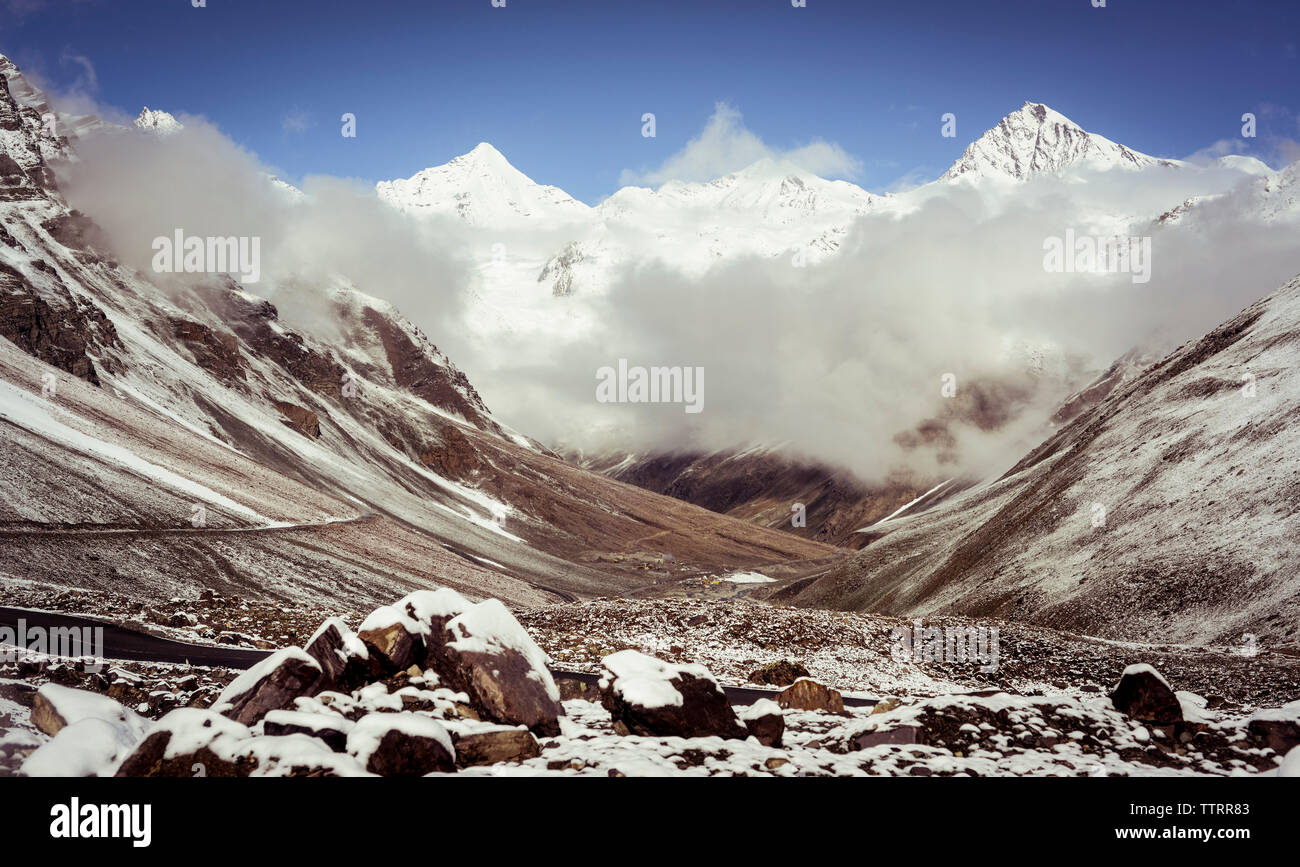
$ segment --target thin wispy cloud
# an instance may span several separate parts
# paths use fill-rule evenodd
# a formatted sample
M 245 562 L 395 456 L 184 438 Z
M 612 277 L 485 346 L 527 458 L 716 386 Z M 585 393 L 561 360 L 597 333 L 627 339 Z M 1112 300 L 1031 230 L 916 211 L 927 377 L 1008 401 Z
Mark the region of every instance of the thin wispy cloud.
M 787 163 L 817 175 L 850 179 L 857 178 L 863 165 L 837 144 L 818 139 L 800 147 L 783 149 L 769 145 L 745 126 L 741 111 L 725 102 L 718 102 L 703 131 L 657 168 L 637 170 L 625 169 L 620 176 L 620 184 L 658 186 L 670 180 L 690 182 L 708 181 L 743 169 L 763 159 Z

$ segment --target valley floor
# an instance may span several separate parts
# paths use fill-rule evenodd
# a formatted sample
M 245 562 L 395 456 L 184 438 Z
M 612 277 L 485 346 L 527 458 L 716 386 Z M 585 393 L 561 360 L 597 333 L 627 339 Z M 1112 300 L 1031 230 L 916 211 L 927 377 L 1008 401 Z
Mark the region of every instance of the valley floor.
M 1273 773 L 1284 753 L 1286 732 L 1300 730 L 1300 659 L 1271 649 L 1249 657 L 1236 650 L 1118 643 L 1017 624 L 949 618 L 927 619 L 926 626 L 996 628 L 996 666 L 901 658 L 896 631 L 913 625 L 897 618 L 771 606 L 742 600 L 605 599 L 525 610 L 518 619 L 550 657 L 554 669 L 598 672 L 603 656 L 632 648 L 669 661 L 703 663 L 724 685 L 751 685 L 759 669 L 784 661 L 800 665 L 815 679 L 848 695 L 880 699 L 875 707 L 850 707 L 842 712 L 787 710 L 782 746 L 716 738 L 661 738 L 618 735 L 598 695 L 569 688 L 562 735 L 540 739 L 541 755 L 518 763 L 501 763 L 460 771 L 468 774 L 853 776 L 858 775 L 1062 775 L 1066 776 L 1231 775 Z M 48 739 L 30 720 L 33 689 L 48 680 L 107 693 L 153 719 L 181 706 L 206 707 L 235 674 L 229 670 L 124 662 L 99 676 L 86 675 L 67 665 L 0 665 L 0 773 L 16 773 L 26 755 Z M 325 613 L 293 606 L 227 598 L 214 594 L 147 607 L 103 593 L 35 593 L 23 601 L 34 608 L 107 616 L 118 622 L 181 640 L 268 648 L 302 643 Z M 1152 664 L 1178 690 L 1187 722 L 1171 728 L 1145 725 L 1117 711 L 1106 696 L 1127 665 Z M 359 613 L 331 611 L 355 627 Z

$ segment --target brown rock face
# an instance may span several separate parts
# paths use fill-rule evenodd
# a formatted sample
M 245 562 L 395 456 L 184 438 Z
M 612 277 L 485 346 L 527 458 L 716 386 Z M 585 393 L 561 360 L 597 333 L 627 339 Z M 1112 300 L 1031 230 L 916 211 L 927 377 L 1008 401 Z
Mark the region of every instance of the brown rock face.
M 198 322 L 178 318 L 171 321 L 173 336 L 182 341 L 189 349 L 198 365 L 207 369 L 225 381 L 242 380 L 246 378 L 238 348 L 238 339 L 232 334 L 221 334 Z
M 1180 702 L 1168 684 L 1152 670 L 1126 671 L 1110 695 L 1116 709 L 1133 718 L 1150 724 L 1165 725 L 1184 722 Z
M 456 764 L 461 767 L 496 764 L 502 762 L 519 762 L 539 756 L 541 752 L 537 741 L 532 734 L 521 729 L 502 729 L 498 730 L 460 734 L 453 732 L 456 754 Z
M 321 434 L 319 419 L 316 413 L 305 408 L 284 402 L 276 401 L 275 405 L 284 418 L 285 424 L 304 435 L 313 438 L 319 438 Z
M 435 347 L 428 343 L 428 351 L 414 342 L 407 333 L 394 322 L 374 309 L 366 308 L 363 321 L 376 332 L 382 342 L 397 385 L 410 391 L 437 407 L 459 415 L 477 428 L 499 432 L 499 426 L 487 416 L 487 409 L 478 394 L 463 373 L 447 362 L 439 363 L 429 356 L 429 351 L 437 352 Z
M 32 723 L 43 732 L 51 736 L 55 735 L 68 724 L 54 707 L 52 703 L 39 691 L 34 694 L 32 707 L 31 718 Z
M 1300 745 L 1300 720 L 1266 719 L 1252 719 L 1248 724 L 1248 732 L 1265 746 L 1273 750 L 1280 756 L 1284 756 L 1292 749 Z
M 396 673 L 407 669 L 423 659 L 424 653 L 423 644 L 419 636 L 412 635 L 401 623 L 394 623 L 387 626 L 360 631 L 358 635 L 370 653 L 371 659 L 378 663 L 389 673 Z
M 497 653 L 465 652 L 448 645 L 442 648 L 436 671 L 453 689 L 467 693 L 474 708 L 484 720 L 510 725 L 523 725 L 539 736 L 554 736 L 560 734 L 558 718 L 564 714 L 561 705 L 550 697 L 544 685 L 529 675 L 534 671 L 531 663 L 517 651 L 505 649 Z
M 303 734 L 320 739 L 335 752 L 345 752 L 349 725 L 341 718 L 320 714 L 311 714 L 288 711 L 273 711 L 268 713 L 263 723 L 264 734 L 268 736 L 284 736 L 294 734 Z
M 823 711 L 834 713 L 844 713 L 844 708 L 841 693 L 827 687 L 812 679 L 802 678 L 780 693 L 777 700 L 782 708 L 793 709 Z
M 440 433 L 442 441 L 440 445 L 422 451 L 419 456 L 422 462 L 443 476 L 459 480 L 465 478 L 481 467 L 482 461 L 477 451 L 469 440 L 456 425 L 448 423 L 441 426 Z
M 16 269 L 0 262 L 0 335 L 30 355 L 72 375 L 98 386 L 100 382 L 95 366 L 88 354 L 89 349 L 118 342 L 115 329 L 102 310 L 85 301 L 79 307 L 69 292 L 65 304 L 56 307 L 39 294 Z

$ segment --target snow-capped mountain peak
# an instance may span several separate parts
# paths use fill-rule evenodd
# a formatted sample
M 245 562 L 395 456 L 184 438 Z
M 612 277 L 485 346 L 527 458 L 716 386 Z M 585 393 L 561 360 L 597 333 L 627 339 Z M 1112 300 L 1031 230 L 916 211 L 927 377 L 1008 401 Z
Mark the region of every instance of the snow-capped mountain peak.
M 1074 167 L 1101 170 L 1114 168 L 1133 169 L 1181 165 L 1178 161 L 1152 157 L 1085 130 L 1070 119 L 1041 103 L 1027 102 L 1019 109 L 1008 115 L 974 142 L 942 177 L 940 181 L 981 181 L 987 179 L 1021 181 L 1037 175 L 1063 172 Z
M 424 169 L 410 178 L 378 183 L 376 189 L 378 196 L 406 213 L 454 215 L 470 225 L 501 225 L 539 217 L 562 222 L 584 218 L 592 210 L 557 187 L 537 184 L 517 169 L 493 145 L 483 142 L 467 153 L 439 166 Z
M 171 114 L 165 111 L 151 109 L 146 105 L 133 123 L 136 128 L 156 133 L 160 135 L 169 135 L 178 132 L 185 127 Z

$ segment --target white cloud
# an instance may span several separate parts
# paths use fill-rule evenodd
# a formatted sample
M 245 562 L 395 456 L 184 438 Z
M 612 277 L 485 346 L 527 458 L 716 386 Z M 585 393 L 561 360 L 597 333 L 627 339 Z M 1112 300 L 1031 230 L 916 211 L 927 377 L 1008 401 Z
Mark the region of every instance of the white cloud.
M 719 102 L 701 133 L 656 169 L 623 170 L 620 184 L 657 186 L 670 180 L 701 182 L 711 180 L 742 169 L 764 159 L 789 163 L 811 173 L 826 177 L 853 179 L 862 169 L 861 163 L 836 144 L 817 139 L 801 147 L 785 150 L 772 147 L 745 126 L 740 111 L 725 102 Z

